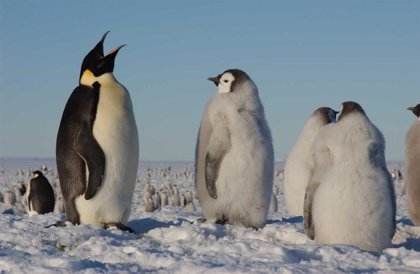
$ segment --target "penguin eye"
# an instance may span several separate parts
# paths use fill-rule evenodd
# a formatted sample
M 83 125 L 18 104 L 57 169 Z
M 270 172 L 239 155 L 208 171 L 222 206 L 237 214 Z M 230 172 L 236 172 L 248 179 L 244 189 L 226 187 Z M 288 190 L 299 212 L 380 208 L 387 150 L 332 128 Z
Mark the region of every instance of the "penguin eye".
M 230 82 L 228 80 L 224 80 L 225 84 L 226 83 Z

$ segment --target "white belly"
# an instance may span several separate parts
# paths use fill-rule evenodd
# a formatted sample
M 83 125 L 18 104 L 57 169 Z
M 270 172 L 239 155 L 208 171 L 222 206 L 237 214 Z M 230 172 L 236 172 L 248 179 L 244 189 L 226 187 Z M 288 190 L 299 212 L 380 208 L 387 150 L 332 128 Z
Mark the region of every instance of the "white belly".
M 350 168 L 349 165 L 344 165 L 331 171 L 322 182 L 315 194 L 313 204 L 313 218 L 315 229 L 315 241 L 319 243 L 336 244 L 345 244 L 354 245 L 366 250 L 379 251 L 390 245 L 393 234 L 393 225 L 392 204 L 390 190 L 385 176 L 376 170 L 366 171 L 362 167 L 355 169 Z
M 218 197 L 211 206 L 210 215 L 214 214 L 217 215 L 222 212 L 229 219 L 230 223 L 235 223 L 249 226 L 262 227 L 265 223 L 268 211 L 270 196 L 272 191 L 274 167 L 273 162 L 274 157 L 270 144 L 257 142 L 243 143 L 240 140 L 232 140 L 233 143 L 231 149 L 226 155 L 221 164 L 219 174 L 216 184 Z
M 89 200 L 85 200 L 84 195 L 80 196 L 76 199 L 76 206 L 80 216 L 80 222 L 90 224 L 101 226 L 105 223 L 116 222 L 126 223 L 129 216 L 137 172 L 139 155 L 139 149 L 137 128 L 130 97 L 126 89 L 117 82 L 101 86 L 101 88 L 96 117 L 93 129 L 93 134 L 105 154 L 105 173 L 102 185 L 93 198 Z

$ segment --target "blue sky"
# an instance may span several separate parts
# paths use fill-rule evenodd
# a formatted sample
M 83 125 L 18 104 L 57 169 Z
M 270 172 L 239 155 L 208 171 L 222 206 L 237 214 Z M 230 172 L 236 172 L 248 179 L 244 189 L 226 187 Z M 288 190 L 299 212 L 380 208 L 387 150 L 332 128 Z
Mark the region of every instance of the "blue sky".
M 0 8 L 0 156 L 12 156 L 47 157 L 55 155 L 55 140 L 62 111 L 71 92 L 77 86 L 81 63 L 85 55 L 99 40 L 105 31 L 111 30 L 105 43 L 105 51 L 127 43 L 117 57 L 114 73 L 118 80 L 125 85 L 131 94 L 140 135 L 140 159 L 145 160 L 192 160 L 198 128 L 206 101 L 216 92 L 216 87 L 205 79 L 229 68 L 240 68 L 246 71 L 257 84 L 273 136 L 276 158 L 285 159 L 305 121 L 315 108 L 323 105 L 339 109 L 342 101 L 354 100 L 362 105 L 370 118 L 382 131 L 387 141 L 387 159 L 392 160 L 403 160 L 405 135 L 415 117 L 405 109 L 420 102 L 420 1 L 177 1 L 25 1 L 1 0 Z

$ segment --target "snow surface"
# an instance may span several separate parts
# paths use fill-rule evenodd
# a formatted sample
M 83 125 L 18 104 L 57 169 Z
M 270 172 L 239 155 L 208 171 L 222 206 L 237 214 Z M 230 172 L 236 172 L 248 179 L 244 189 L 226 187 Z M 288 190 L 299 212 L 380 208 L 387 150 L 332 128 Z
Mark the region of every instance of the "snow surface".
M 129 224 L 138 234 L 132 234 L 111 228 L 107 230 L 97 228 L 87 225 L 43 228 L 64 218 L 64 214 L 54 213 L 30 217 L 21 211 L 21 196 L 17 200 L 17 204 L 11 208 L 0 201 L 0 273 L 146 273 L 150 272 L 173 273 L 340 273 L 347 272 L 420 273 L 420 227 L 413 226 L 407 217 L 406 198 L 403 194 L 403 181 L 395 181 L 397 197 L 397 232 L 393 240 L 393 246 L 380 253 L 366 252 L 354 247 L 341 245 L 319 245 L 308 239 L 305 234 L 301 217 L 290 217 L 286 215 L 282 190 L 282 177 L 280 171 L 284 163 L 277 163 L 275 180 L 275 184 L 280 190 L 277 196 L 279 212 L 269 214 L 267 226 L 259 230 L 228 225 L 200 224 L 196 220 L 201 217 L 201 209 L 197 200 L 193 200 L 198 211 L 189 212 L 180 207 L 169 206 L 150 213 L 144 212 L 143 189 L 148 181 L 159 191 L 167 184 L 177 185 L 181 195 L 189 190 L 193 190 L 193 162 L 141 162 L 132 207 Z M 29 169 L 39 169 L 44 163 L 49 169 L 46 175 L 59 193 L 59 187 L 54 159 L 0 159 L 0 193 L 4 194 L 20 180 L 29 181 Z M 398 162 L 389 162 L 390 171 L 394 168 L 402 169 L 402 164 Z M 170 174 L 164 174 L 163 169 L 171 166 Z

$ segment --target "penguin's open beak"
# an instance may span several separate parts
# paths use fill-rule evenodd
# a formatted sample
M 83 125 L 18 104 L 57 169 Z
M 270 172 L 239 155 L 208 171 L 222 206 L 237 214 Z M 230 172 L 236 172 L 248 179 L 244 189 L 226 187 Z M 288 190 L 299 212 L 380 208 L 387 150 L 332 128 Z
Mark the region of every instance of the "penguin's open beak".
M 101 39 L 97 44 L 92 50 L 89 54 L 95 55 L 98 60 L 104 57 L 103 47 L 104 41 L 106 37 L 110 31 L 106 31 L 108 32 L 105 32 Z
M 217 77 L 209 77 L 208 80 L 213 82 L 216 86 L 218 86 L 220 82 L 219 83 L 219 78 Z
M 114 57 L 115 59 L 115 57 L 121 48 L 125 47 L 127 45 L 125 44 L 124 44 L 120 46 L 111 50 L 104 58 L 109 57 L 107 56 L 113 55 Z

